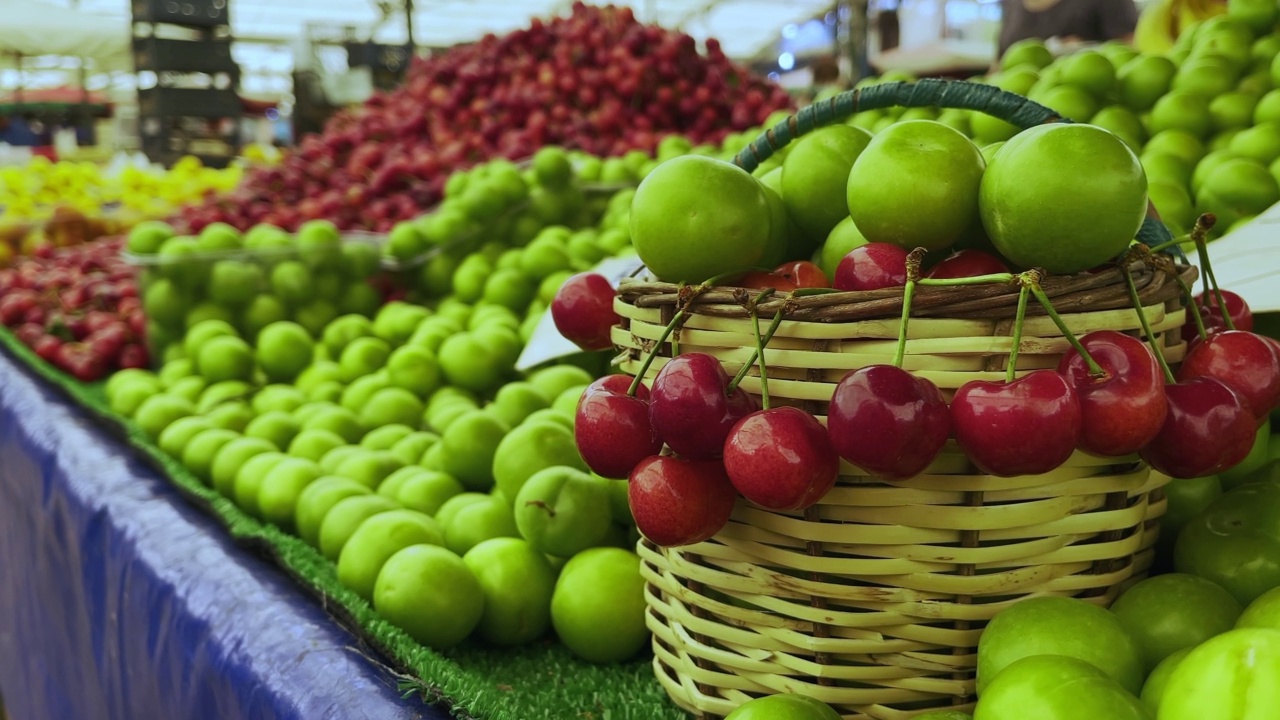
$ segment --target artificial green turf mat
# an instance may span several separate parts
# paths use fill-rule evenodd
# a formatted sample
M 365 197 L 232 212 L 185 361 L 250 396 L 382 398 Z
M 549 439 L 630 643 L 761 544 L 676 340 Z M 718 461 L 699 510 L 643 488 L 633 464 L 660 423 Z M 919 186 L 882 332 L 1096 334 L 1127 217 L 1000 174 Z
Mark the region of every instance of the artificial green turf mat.
M 337 582 L 335 566 L 299 538 L 244 514 L 238 507 L 190 474 L 179 462 L 162 452 L 130 421 L 113 413 L 107 404 L 102 383 L 83 384 L 45 362 L 7 330 L 0 328 L 0 346 L 40 377 L 56 386 L 170 479 L 184 496 L 219 520 L 238 543 L 269 557 L 321 601 L 327 612 L 385 658 L 408 692 L 420 692 L 429 700 L 448 707 L 458 718 L 478 720 L 684 720 L 689 717 L 671 703 L 653 676 L 650 658 L 618 666 L 598 666 L 576 659 L 560 644 L 550 640 L 515 648 L 491 648 L 473 642 L 443 653 L 428 649 L 379 616 L 367 602 Z

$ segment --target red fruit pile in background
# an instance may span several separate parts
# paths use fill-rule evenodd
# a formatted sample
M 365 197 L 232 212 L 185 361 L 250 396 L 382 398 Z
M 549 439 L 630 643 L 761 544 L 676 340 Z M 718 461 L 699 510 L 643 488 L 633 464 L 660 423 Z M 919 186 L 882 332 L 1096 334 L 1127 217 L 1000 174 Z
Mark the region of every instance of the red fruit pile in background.
M 46 247 L 35 257 L 24 259 L 14 267 L 0 270 L 0 324 L 12 329 L 17 337 L 44 359 L 82 381 L 95 381 L 117 369 L 148 366 L 148 358 L 144 342 L 145 320 L 133 270 L 120 256 L 124 238 L 111 238 L 55 251 Z
M 786 91 L 731 62 L 714 39 L 706 41 L 706 54 L 699 54 L 693 37 L 636 21 L 631 8 L 575 4 L 570 17 L 533 21 L 529 27 L 501 37 L 491 35 L 429 59 L 416 59 L 402 88 L 376 95 L 360 108 L 336 114 L 321 135 L 308 136 L 280 166 L 253 171 L 237 190 L 202 207 L 186 210 L 178 223 L 192 232 L 219 220 L 243 230 L 262 221 L 293 231 L 304 220 L 329 218 L 344 229 L 388 230 L 395 222 L 414 217 L 439 200 L 449 173 L 495 157 L 523 159 L 545 144 L 576 148 L 601 156 L 616 156 L 635 149 L 652 151 L 662 136 L 679 133 L 695 143 L 719 143 L 729 132 L 758 126 L 774 111 L 792 105 Z

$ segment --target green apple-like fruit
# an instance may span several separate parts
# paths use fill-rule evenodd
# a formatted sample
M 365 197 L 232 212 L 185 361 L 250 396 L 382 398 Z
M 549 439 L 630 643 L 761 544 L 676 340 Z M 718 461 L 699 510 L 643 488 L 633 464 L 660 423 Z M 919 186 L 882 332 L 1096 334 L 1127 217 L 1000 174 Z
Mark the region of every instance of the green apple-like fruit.
M 295 457 L 289 457 L 283 461 L 274 465 L 263 479 L 259 487 L 256 502 L 259 513 L 263 519 L 287 530 L 293 530 L 298 500 L 305 488 L 321 476 L 321 470 L 314 461 Z
M 730 163 L 705 157 L 691 155 L 678 157 L 663 163 L 642 181 L 635 194 L 630 214 L 630 229 L 634 246 L 641 259 L 655 275 L 664 280 L 696 283 L 724 273 L 745 270 L 757 265 L 765 255 L 771 239 L 771 211 L 764 189 L 749 173 Z
M 737 708 L 727 716 L 725 720 L 840 720 L 840 715 L 825 703 L 801 694 L 779 694 L 750 700 Z
M 464 492 L 463 486 L 446 473 L 424 469 L 421 474 L 416 474 L 408 478 L 396 488 L 395 499 L 404 507 L 414 509 L 434 517 L 448 500 Z
M 330 508 L 321 521 L 317 545 L 323 555 L 331 561 L 337 562 L 344 546 L 364 522 L 375 515 L 400 509 L 393 500 L 374 494 L 349 496 L 340 500 Z
M 371 494 L 367 487 L 349 479 L 335 476 L 324 476 L 307 485 L 300 494 L 295 505 L 294 526 L 299 537 L 312 546 L 318 546 L 321 525 L 325 516 L 339 502 L 349 497 Z
M 984 169 L 984 161 L 977 147 L 958 131 L 933 121 L 919 120 L 899 123 L 875 136 L 858 156 L 847 178 L 847 207 L 857 229 L 871 242 L 890 243 L 909 250 L 919 247 L 940 251 L 954 244 L 969 227 L 978 221 L 978 195 Z M 931 209 L 928 213 L 914 212 L 922 202 Z
M 1275 717 L 1280 703 L 1280 630 L 1246 628 L 1233 630 L 1213 638 L 1192 650 L 1174 669 L 1160 703 L 1159 720 L 1199 720 L 1206 718 L 1225 720 L 1269 720 Z
M 1050 272 L 1068 274 L 1083 271 L 1115 258 L 1130 245 L 1147 214 L 1147 180 L 1137 157 L 1119 138 L 1104 130 L 1086 125 L 1050 124 L 1029 129 L 1007 142 L 981 177 L 980 208 L 983 225 L 998 251 L 1019 266 L 1044 268 Z
M 446 649 L 464 640 L 479 624 L 484 615 L 485 595 L 483 588 L 461 558 L 444 548 L 425 543 L 404 548 L 387 560 L 378 574 L 373 593 L 373 606 L 384 618 L 403 629 L 418 642 L 435 649 Z
M 342 547 L 337 564 L 337 575 L 340 582 L 366 599 L 371 599 L 379 572 L 390 557 L 406 547 L 419 544 L 443 545 L 442 533 L 436 522 L 428 516 L 413 510 L 399 509 L 372 515 L 361 524 Z
M 1244 611 L 1238 620 L 1236 627 L 1241 628 L 1253 627 L 1274 629 L 1280 632 L 1280 586 L 1264 593 L 1254 600 Z
M 493 485 L 493 467 L 498 446 L 508 431 L 508 427 L 494 415 L 480 410 L 471 410 L 454 421 L 443 431 L 440 445 L 442 449 L 443 469 L 470 490 L 486 490 Z
M 484 612 L 477 631 L 485 640 L 496 645 L 518 645 L 532 641 L 542 636 L 551 625 L 550 607 L 556 583 L 556 573 L 547 558 L 522 539 L 508 537 L 488 539 L 476 545 L 463 556 L 463 561 L 473 573 L 485 593 Z
M 553 626 L 557 634 L 568 649 L 585 660 L 598 663 L 622 662 L 635 656 L 649 641 L 650 635 L 645 623 L 644 581 L 640 573 L 640 558 L 633 552 L 616 548 L 593 548 L 574 556 L 562 567 L 553 595 L 551 609 Z
M 589 548 L 600 545 L 608 533 L 611 523 L 610 491 L 607 483 L 572 467 L 551 467 L 536 473 L 526 481 L 514 500 L 515 521 L 521 535 L 542 553 L 562 557 L 571 557 Z
M 1244 485 L 1223 495 L 1184 527 L 1178 538 L 1175 550 L 1175 566 L 1179 572 L 1189 573 L 1209 579 L 1227 590 L 1243 605 L 1248 605 L 1264 593 L 1280 585 L 1280 496 L 1280 483 L 1258 482 Z
M 1012 663 L 990 682 L 980 696 L 974 714 L 974 720 L 1022 720 L 1033 717 L 1048 720 L 1066 720 L 1070 718 L 1106 718 L 1110 720 L 1150 720 L 1150 716 L 1135 695 L 1098 668 L 1076 657 L 1047 654 L 1023 657 Z
M 448 524 L 442 523 L 444 538 L 444 545 L 457 554 L 464 555 L 475 546 L 491 538 L 510 538 L 519 536 L 511 508 L 503 499 L 491 496 L 486 496 L 457 508 L 447 516 Z
M 1115 680 L 1127 691 L 1134 694 L 1139 693 L 1144 676 L 1142 657 L 1138 644 L 1115 615 L 1084 600 L 1061 597 L 1037 597 L 1021 601 L 1000 612 L 989 624 L 979 641 L 977 676 L 978 696 L 1014 661 L 1034 655 L 1060 655 L 1072 657 L 1093 665 Z
M 314 343 L 309 333 L 298 324 L 286 321 L 274 323 L 262 329 L 257 338 L 257 359 L 268 379 L 273 382 L 292 382 L 310 364 L 314 350 Z
M 535 474 L 549 467 L 560 466 L 572 467 L 584 472 L 588 470 L 577 449 L 572 430 L 559 423 L 541 421 L 524 423 L 503 437 L 494 456 L 493 475 L 497 486 L 507 497 L 514 501 L 526 481 Z
M 289 445 L 287 451 L 290 456 L 307 459 L 317 463 L 332 449 L 346 445 L 346 440 L 331 431 L 320 429 L 301 430 Z
M 1188 647 L 1174 652 L 1161 661 L 1149 674 L 1144 684 L 1140 697 L 1141 702 L 1150 710 L 1153 717 L 1158 714 L 1159 706 L 1167 689 L 1169 680 L 1177 666 L 1194 648 Z
M 1133 586 L 1117 599 L 1111 610 L 1138 644 L 1148 674 L 1165 658 L 1178 650 L 1196 645 L 1233 627 L 1242 611 L 1241 605 L 1224 589 L 1210 581 L 1193 575 L 1174 573 L 1149 578 Z

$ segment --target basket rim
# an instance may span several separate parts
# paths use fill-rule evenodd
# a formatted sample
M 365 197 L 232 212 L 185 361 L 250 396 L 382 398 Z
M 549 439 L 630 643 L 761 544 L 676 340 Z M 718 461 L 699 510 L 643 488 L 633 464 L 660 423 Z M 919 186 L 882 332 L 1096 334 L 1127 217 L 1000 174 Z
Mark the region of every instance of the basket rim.
M 816 294 L 775 293 L 754 305 L 759 315 L 771 315 L 781 312 L 785 321 L 848 322 L 901 316 L 905 287 L 896 287 L 867 291 L 838 291 Z M 750 319 L 752 301 L 762 290 L 726 285 L 707 288 L 651 280 L 625 279 L 617 287 L 617 299 L 640 308 L 679 309 L 691 314 Z M 986 319 L 1014 317 L 1020 290 L 1016 283 L 994 284 L 947 286 L 918 285 L 914 290 L 911 317 Z M 1041 286 L 1060 314 L 1132 307 L 1122 269 L 1118 264 L 1098 270 L 1070 275 L 1043 275 Z M 1128 266 L 1143 306 L 1179 300 L 1183 290 L 1171 273 L 1191 288 L 1199 273 L 1191 264 L 1160 264 L 1173 272 L 1137 260 Z M 1045 315 L 1045 310 L 1036 302 L 1027 305 L 1027 315 Z

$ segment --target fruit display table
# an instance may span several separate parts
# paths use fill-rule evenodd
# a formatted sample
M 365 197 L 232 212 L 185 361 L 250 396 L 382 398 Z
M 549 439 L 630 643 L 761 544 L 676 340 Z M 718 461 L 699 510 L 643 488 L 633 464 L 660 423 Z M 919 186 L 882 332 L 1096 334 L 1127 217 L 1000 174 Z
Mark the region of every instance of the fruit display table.
M 100 718 L 220 718 L 443 720 L 446 715 L 417 701 L 401 699 L 395 676 L 362 653 L 357 642 L 267 562 L 235 546 L 213 522 L 177 498 L 175 490 L 10 358 L 0 354 L 0 563 L 6 580 L 0 584 L 0 692 L 9 717 L 88 720 Z

